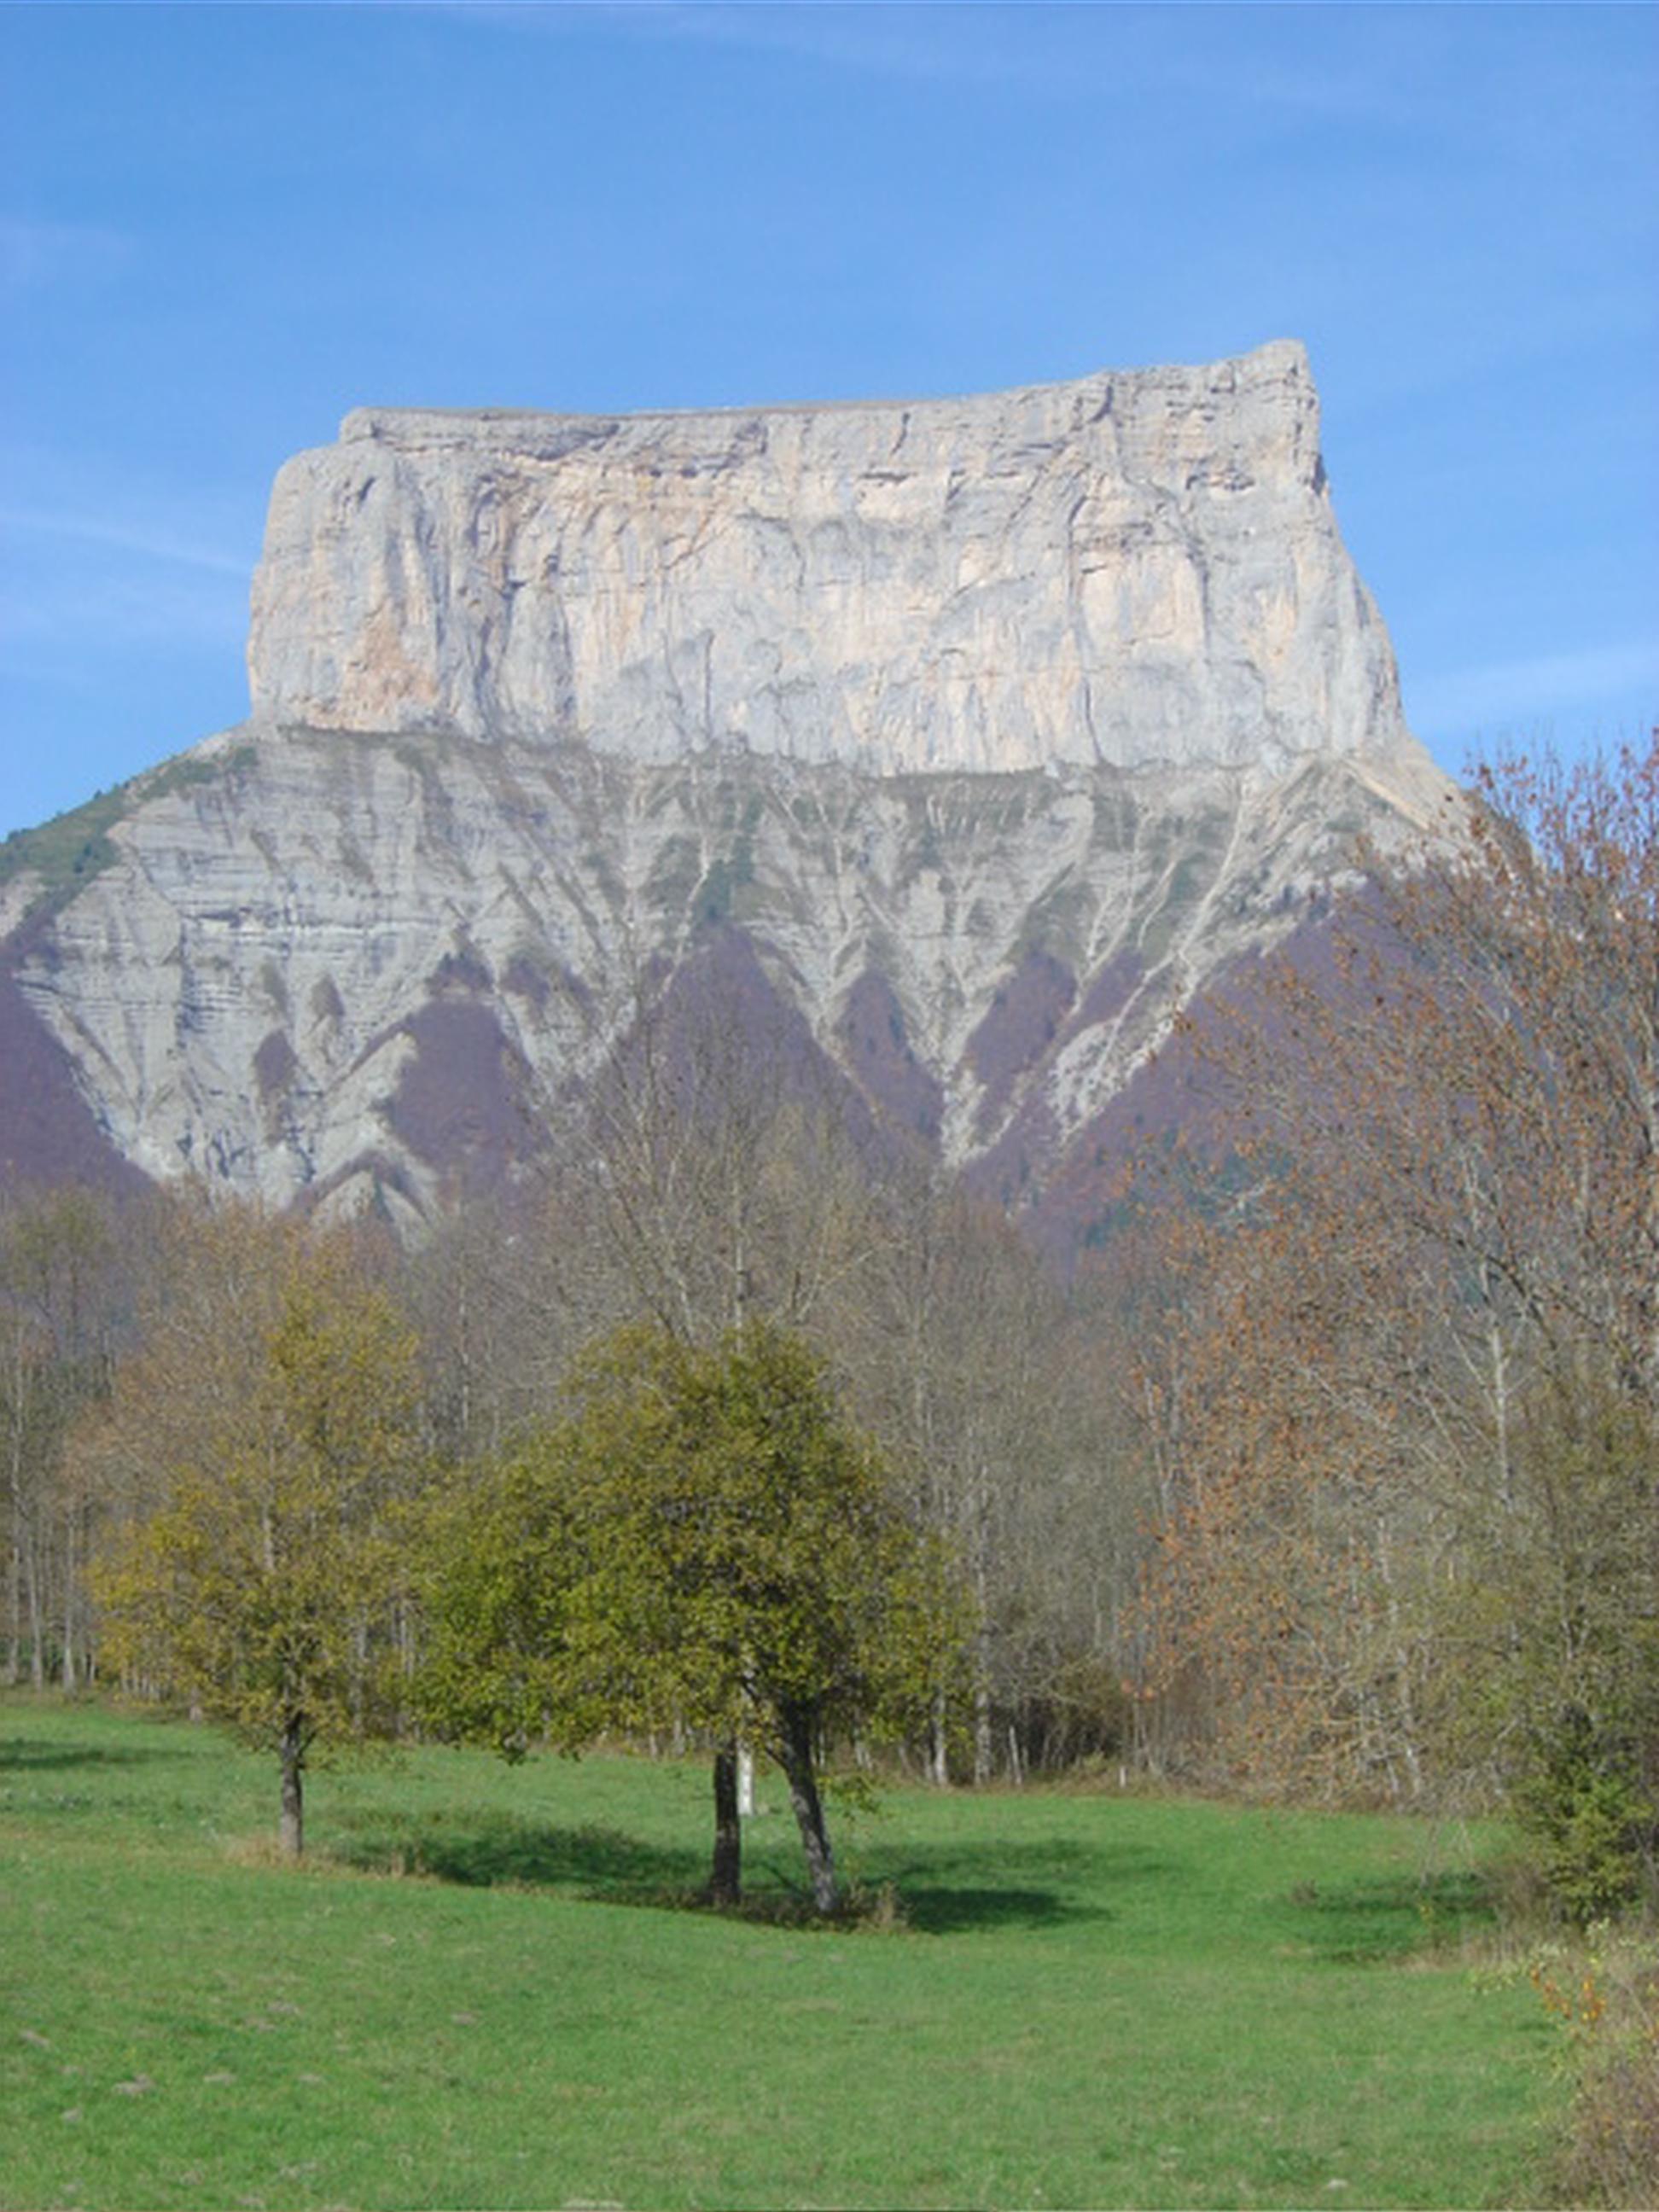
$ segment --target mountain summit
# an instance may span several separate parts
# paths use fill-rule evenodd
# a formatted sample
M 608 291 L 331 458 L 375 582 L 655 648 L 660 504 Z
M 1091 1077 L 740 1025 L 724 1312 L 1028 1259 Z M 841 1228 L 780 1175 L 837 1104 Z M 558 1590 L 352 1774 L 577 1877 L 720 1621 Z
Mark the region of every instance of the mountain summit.
M 969 399 L 624 416 L 357 410 L 334 446 L 296 456 L 278 474 L 254 594 L 248 660 L 255 720 L 368 732 L 441 729 L 486 742 L 582 742 L 630 759 L 662 762 L 723 746 L 884 775 L 939 769 L 1001 772 L 1050 765 L 1281 767 L 1305 752 L 1371 756 L 1404 737 L 1389 641 L 1343 550 L 1327 495 L 1315 392 L 1303 348 L 1284 341 L 1208 367 L 1114 373 Z
M 353 1202 L 369 1191 L 413 1218 L 512 1170 L 547 1103 L 593 1073 L 633 1015 L 641 975 L 722 969 L 831 1064 L 868 1109 L 999 1192 L 1087 1213 L 1097 1174 L 1177 1014 L 1233 963 L 1285 934 L 1364 830 L 1384 837 L 1429 820 L 1445 787 L 1404 726 L 1388 636 L 1340 543 L 1319 453 L 1317 402 L 1301 347 L 1280 342 L 1213 366 L 1117 373 L 970 399 L 621 416 L 365 410 L 279 471 L 252 602 L 249 718 L 82 812 L 9 842 L 0 879 L 0 1171 L 48 1178 L 100 1159 L 162 1180 L 186 1171 L 282 1202 Z

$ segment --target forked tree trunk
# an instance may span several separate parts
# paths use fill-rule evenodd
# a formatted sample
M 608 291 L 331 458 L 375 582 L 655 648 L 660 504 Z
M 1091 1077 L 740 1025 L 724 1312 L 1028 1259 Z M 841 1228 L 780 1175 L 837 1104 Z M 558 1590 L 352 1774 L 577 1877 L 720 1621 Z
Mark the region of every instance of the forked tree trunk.
M 279 1845 L 283 1856 L 296 1859 L 301 1856 L 303 1846 L 303 1771 L 307 1735 L 302 1717 L 291 1717 L 285 1725 L 279 1746 L 281 1775 L 280 1788 Z
M 783 1765 L 811 1876 L 815 1911 L 823 1916 L 836 1911 L 839 1897 L 832 1850 L 813 1765 L 811 1727 L 803 1716 L 783 1715 Z
M 735 1746 L 724 1745 L 716 1752 L 714 1761 L 714 1838 L 710 1875 L 707 1888 L 708 1901 L 717 1905 L 734 1905 L 740 1901 L 741 1882 L 742 1832 L 739 1809 L 738 1754 Z

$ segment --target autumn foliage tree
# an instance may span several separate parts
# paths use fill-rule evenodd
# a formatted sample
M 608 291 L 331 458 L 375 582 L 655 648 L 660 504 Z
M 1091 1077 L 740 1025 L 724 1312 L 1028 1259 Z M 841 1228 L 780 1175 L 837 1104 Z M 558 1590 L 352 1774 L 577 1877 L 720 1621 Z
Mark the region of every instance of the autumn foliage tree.
M 1659 1395 L 1659 748 L 1575 769 L 1511 763 L 1483 773 L 1462 815 L 1401 866 L 1371 856 L 1369 885 L 1339 914 L 1328 969 L 1279 963 L 1206 1054 L 1243 1139 L 1195 1240 L 1194 1296 L 1175 1316 L 1162 1353 L 1171 1383 L 1159 1401 L 1175 1474 L 1151 1575 L 1154 1615 L 1175 1644 L 1201 1656 L 1223 1719 L 1267 1706 L 1307 1747 L 1369 1742 L 1387 1771 L 1492 1782 L 1547 1837 L 1565 1881 L 1574 1834 L 1604 1863 L 1584 1883 L 1605 1901 L 1651 1866 L 1659 1814 L 1656 1459 Z M 1208 1630 L 1230 1650 L 1235 1696 Z
M 1417 1623 L 1401 1587 L 1418 1574 L 1427 1532 L 1413 1513 L 1417 1474 L 1400 1420 L 1401 1365 L 1372 1302 L 1396 1300 L 1387 1245 L 1350 1212 L 1337 1256 L 1328 1219 L 1316 1225 L 1279 1193 L 1257 1190 L 1241 1221 L 1227 1215 L 1164 1225 L 1171 1291 L 1160 1324 L 1133 1348 L 1154 1510 L 1133 1650 L 1124 1657 L 1145 1700 L 1144 1737 L 1211 1778 L 1270 1795 L 1415 1797 L 1423 1784 Z
M 425 1459 L 414 1337 L 349 1231 L 312 1231 L 238 1207 L 212 1214 L 193 1208 L 178 1226 L 190 1263 L 168 1309 L 154 1319 L 145 1346 L 118 1372 L 109 1419 L 86 1447 L 100 1459 L 106 1490 L 122 1489 L 130 1509 L 98 1566 L 106 1662 L 131 1679 L 174 1692 L 279 1759 L 281 1844 L 296 1856 L 302 1846 L 303 1776 L 314 1747 L 364 1739 L 393 1724 L 404 1699 L 406 1544 L 401 1520 L 422 1484 Z

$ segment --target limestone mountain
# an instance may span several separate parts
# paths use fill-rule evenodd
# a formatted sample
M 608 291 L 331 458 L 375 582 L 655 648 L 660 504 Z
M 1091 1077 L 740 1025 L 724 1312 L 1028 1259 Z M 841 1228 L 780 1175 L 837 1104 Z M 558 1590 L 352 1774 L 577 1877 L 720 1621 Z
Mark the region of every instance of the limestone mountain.
M 1284 342 L 1219 364 L 1103 375 L 965 400 L 615 417 L 365 410 L 279 472 L 252 599 L 249 718 L 84 811 L 9 842 L 0 860 L 0 1159 L 10 1175 L 58 1175 L 97 1156 L 161 1180 L 188 1171 L 281 1201 L 349 1201 L 372 1188 L 412 1218 L 514 1168 L 552 1101 L 594 1073 L 631 1017 L 641 975 L 712 958 L 738 963 L 874 1111 L 1006 1194 L 1068 1190 L 1086 1212 L 1090 1163 L 1177 1013 L 1236 962 L 1292 928 L 1362 830 L 1383 836 L 1428 822 L 1444 787 L 1403 725 L 1388 636 L 1340 541 L 1319 448 L 1317 402 L 1302 349 Z

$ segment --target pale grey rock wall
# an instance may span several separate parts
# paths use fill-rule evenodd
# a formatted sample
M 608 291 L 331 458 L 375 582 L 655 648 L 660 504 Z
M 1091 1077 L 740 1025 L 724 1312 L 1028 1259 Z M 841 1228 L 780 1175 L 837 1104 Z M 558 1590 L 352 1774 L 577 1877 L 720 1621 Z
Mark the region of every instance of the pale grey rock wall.
M 645 763 L 727 747 L 884 774 L 927 769 L 1015 771 L 1050 763 L 1283 768 L 1304 754 L 1385 755 L 1406 740 L 1389 642 L 1340 539 L 1320 461 L 1317 399 L 1302 347 L 1282 341 L 1215 365 L 1118 373 L 959 400 L 627 416 L 358 410 L 333 446 L 299 454 L 279 472 L 253 593 L 248 660 L 254 721 L 361 732 L 448 730 L 474 739 L 532 744 L 571 738 Z
M 410 1147 L 393 1103 L 417 1046 L 410 1017 L 447 1001 L 486 1007 L 538 1105 L 594 1066 L 632 1017 L 641 969 L 688 951 L 717 882 L 727 913 L 832 1057 L 851 994 L 872 974 L 890 988 L 908 1047 L 942 1098 L 944 1155 L 959 1165 L 988 1152 L 1018 1113 L 1036 1107 L 1061 1147 L 1167 1035 L 1179 1009 L 1233 959 L 1289 928 L 1311 887 L 1343 866 L 1360 830 L 1385 836 L 1431 823 L 1446 787 L 1420 754 L 1370 763 L 1312 757 L 1283 776 L 1219 767 L 1123 775 L 1104 768 L 898 777 L 729 755 L 659 766 L 566 748 L 313 731 L 228 733 L 193 757 L 212 776 L 165 779 L 112 834 L 118 858 L 67 906 L 17 971 L 27 1000 L 74 1058 L 96 1120 L 124 1156 L 162 1181 L 185 1172 L 279 1204 L 325 1192 L 345 1206 L 390 1176 L 425 1213 L 439 1198 L 437 1172 Z M 1031 947 L 1041 947 L 1077 980 L 1077 1017 L 1011 1085 L 988 1090 L 974 1039 Z M 1088 1012 L 1096 978 L 1127 979 L 1097 1014 Z
M 1427 827 L 1446 787 L 1403 726 L 1388 639 L 1341 544 L 1324 485 L 1316 396 L 1301 348 L 1281 343 L 1214 366 L 1115 374 L 967 400 L 621 418 L 364 411 L 279 473 L 252 603 L 251 720 L 135 784 L 110 864 L 37 930 L 21 879 L 0 909 L 26 1006 L 71 1057 L 84 1100 L 118 1151 L 162 1180 L 187 1170 L 279 1202 L 392 1188 L 419 1213 L 442 1201 L 443 1115 L 489 1119 L 425 1080 L 465 1042 L 502 1076 L 501 1111 L 539 1113 L 605 1054 L 628 1019 L 641 963 L 684 957 L 714 909 L 745 932 L 769 978 L 833 1058 L 874 978 L 958 1166 L 1040 1129 L 1052 1165 L 1228 963 L 1288 929 L 1309 888 L 1349 864 L 1355 835 Z M 1006 1033 L 1035 954 L 1069 1011 L 1038 1048 L 1012 1057 Z

